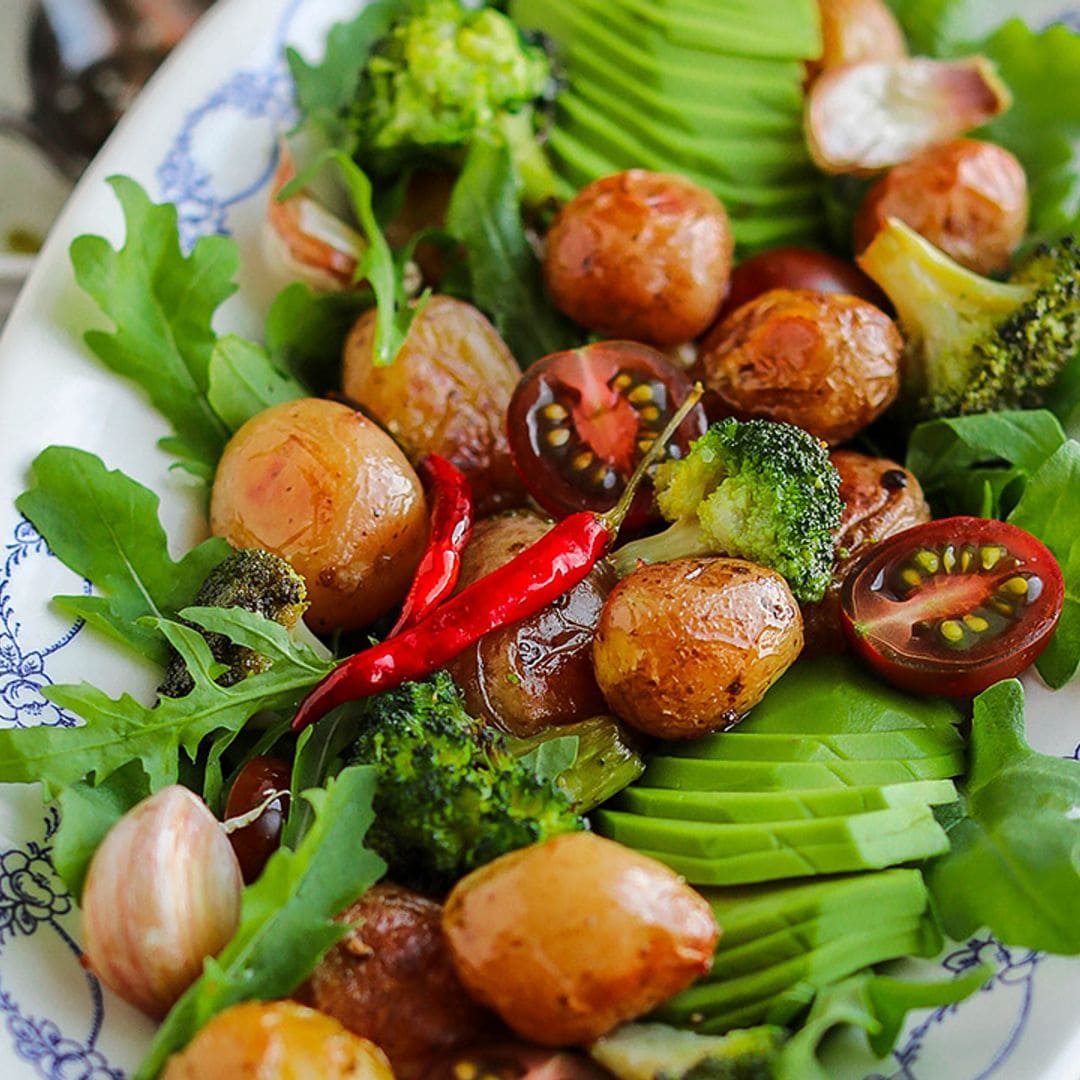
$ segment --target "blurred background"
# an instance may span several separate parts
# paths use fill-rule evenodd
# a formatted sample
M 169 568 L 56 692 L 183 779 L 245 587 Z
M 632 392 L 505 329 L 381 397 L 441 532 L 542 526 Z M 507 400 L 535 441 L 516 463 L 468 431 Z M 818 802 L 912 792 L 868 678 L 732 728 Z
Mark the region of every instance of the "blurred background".
M 5 316 L 52 221 L 84 167 L 94 155 L 142 84 L 214 0 L 0 0 L 0 323 Z

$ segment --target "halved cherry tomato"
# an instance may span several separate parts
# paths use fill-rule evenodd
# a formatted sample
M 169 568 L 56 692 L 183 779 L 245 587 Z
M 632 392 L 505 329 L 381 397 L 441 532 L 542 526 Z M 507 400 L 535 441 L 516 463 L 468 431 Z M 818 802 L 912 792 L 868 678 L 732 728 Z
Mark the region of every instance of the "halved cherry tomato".
M 928 522 L 896 534 L 876 545 L 846 576 L 841 595 L 843 627 L 854 649 L 889 681 L 907 690 L 960 697 L 974 696 L 996 681 L 1018 675 L 1038 657 L 1049 641 L 1062 611 L 1064 586 L 1060 567 L 1051 552 L 1034 536 L 1008 523 L 971 517 L 957 517 Z
M 717 324 L 738 307 L 759 295 L 774 288 L 807 289 L 819 292 L 850 294 L 866 300 L 888 311 L 888 301 L 877 285 L 854 264 L 831 255 L 804 248 L 784 247 L 765 251 L 741 261 L 732 272 L 728 294 L 716 319 Z
M 549 355 L 530 367 L 518 383 L 508 408 L 508 430 L 512 459 L 530 495 L 553 516 L 562 517 L 580 510 L 604 512 L 615 504 L 635 466 L 691 391 L 691 380 L 656 349 L 629 341 L 607 341 Z M 705 414 L 699 405 L 684 421 L 668 448 L 668 456 L 680 457 L 705 429 Z M 629 527 L 641 526 L 653 517 L 651 488 L 640 491 L 626 520 Z

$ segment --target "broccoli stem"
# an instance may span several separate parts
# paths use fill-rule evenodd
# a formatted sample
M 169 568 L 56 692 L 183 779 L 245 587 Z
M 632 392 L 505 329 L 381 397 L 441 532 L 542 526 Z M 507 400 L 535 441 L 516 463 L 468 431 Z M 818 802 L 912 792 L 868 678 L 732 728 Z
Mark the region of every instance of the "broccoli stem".
M 675 559 L 715 555 L 720 553 L 714 540 L 707 535 L 696 517 L 685 517 L 677 520 L 663 532 L 630 542 L 613 552 L 609 560 L 620 578 L 632 573 L 641 562 L 647 564 L 670 561 Z
M 501 114 L 497 122 L 497 128 L 510 150 L 522 187 L 522 202 L 528 207 L 537 207 L 551 201 L 565 201 L 573 197 L 575 189 L 555 172 L 545 150 L 538 139 L 533 124 L 533 113 L 531 109 L 525 109 L 517 112 Z

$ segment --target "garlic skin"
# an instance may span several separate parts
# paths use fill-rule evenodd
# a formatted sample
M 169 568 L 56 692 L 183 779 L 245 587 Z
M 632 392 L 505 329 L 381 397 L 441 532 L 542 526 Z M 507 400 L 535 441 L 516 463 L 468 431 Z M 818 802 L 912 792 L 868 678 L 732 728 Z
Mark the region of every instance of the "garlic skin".
M 91 861 L 82 898 L 82 921 L 85 956 L 93 972 L 113 991 L 151 1017 L 161 1019 L 189 985 L 201 974 L 205 957 L 217 954 L 235 932 L 240 918 L 242 880 L 239 864 L 223 829 L 204 803 L 186 787 L 172 784 L 143 801 L 126 814 L 107 835 Z

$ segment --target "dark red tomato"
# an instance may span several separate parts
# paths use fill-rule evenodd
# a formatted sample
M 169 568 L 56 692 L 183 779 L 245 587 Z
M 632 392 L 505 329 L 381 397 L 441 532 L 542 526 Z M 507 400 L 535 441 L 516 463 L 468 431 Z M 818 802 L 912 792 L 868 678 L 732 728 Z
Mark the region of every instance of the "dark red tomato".
M 925 523 L 896 534 L 875 545 L 848 573 L 841 591 L 842 623 L 853 648 L 891 683 L 913 691 L 959 697 L 974 696 L 996 681 L 1018 675 L 1038 657 L 1049 641 L 1062 611 L 1064 588 L 1060 566 L 1045 545 L 1025 531 L 1007 523 L 971 517 L 955 517 Z
M 519 381 L 508 408 L 508 430 L 512 459 L 529 493 L 547 511 L 557 518 L 582 510 L 602 512 L 614 506 L 640 457 L 646 452 L 692 389 L 690 379 L 661 353 L 645 345 L 624 341 L 608 341 L 549 355 L 530 367 Z M 690 413 L 669 445 L 668 456 L 679 458 L 705 429 L 705 413 L 699 406 Z M 641 526 L 654 517 L 651 488 L 646 485 L 638 494 L 626 522 L 629 527 Z
M 716 321 L 720 322 L 736 308 L 773 288 L 805 289 L 828 293 L 843 293 L 860 297 L 888 311 L 888 300 L 874 282 L 854 264 L 824 253 L 802 248 L 784 247 L 761 252 L 739 263 L 732 273 L 729 290 Z
M 258 877 L 269 858 L 279 846 L 285 818 L 288 812 L 291 769 L 287 762 L 274 757 L 260 756 L 252 759 L 240 770 L 228 796 L 225 813 L 226 819 L 242 816 L 261 806 L 274 791 L 286 793 L 268 804 L 260 816 L 252 823 L 230 833 L 229 838 L 240 864 L 244 881 L 249 884 Z
M 535 1047 L 516 1043 L 498 1043 L 453 1052 L 435 1060 L 423 1074 L 423 1080 L 461 1080 L 465 1076 L 479 1080 L 604 1080 L 609 1074 L 582 1054 L 574 1051 Z

